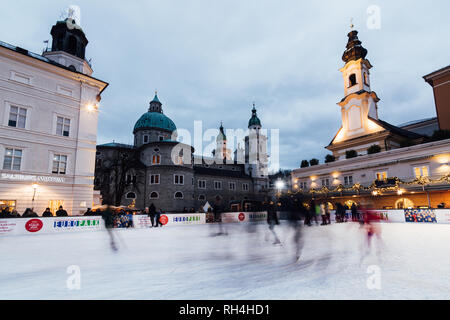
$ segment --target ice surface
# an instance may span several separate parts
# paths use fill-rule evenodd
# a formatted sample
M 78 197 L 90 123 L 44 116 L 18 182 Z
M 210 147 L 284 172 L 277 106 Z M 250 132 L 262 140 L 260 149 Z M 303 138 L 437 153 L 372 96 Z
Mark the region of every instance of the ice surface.
M 115 253 L 110 249 L 108 233 L 104 232 L 92 232 L 6 237 L 0 238 L 0 299 L 345 299 L 450 299 L 450 226 L 432 224 L 382 224 L 382 242 L 374 240 L 372 250 L 367 256 L 362 255 L 366 249 L 366 239 L 358 224 L 348 224 L 325 226 L 303 227 L 305 243 L 300 262 L 294 263 L 292 231 L 286 223 L 276 228 L 284 246 L 274 246 L 266 224 L 255 225 L 253 231 L 248 225 L 230 224 L 226 226 L 229 235 L 210 237 L 216 230 L 216 225 L 185 226 L 166 228 L 118 230 L 114 232 L 118 237 L 119 252 Z M 69 265 L 79 265 L 81 272 L 81 290 L 68 290 L 66 283 L 68 278 L 67 269 Z M 372 264 L 380 267 L 381 290 L 369 290 L 365 282 L 371 275 L 366 272 Z

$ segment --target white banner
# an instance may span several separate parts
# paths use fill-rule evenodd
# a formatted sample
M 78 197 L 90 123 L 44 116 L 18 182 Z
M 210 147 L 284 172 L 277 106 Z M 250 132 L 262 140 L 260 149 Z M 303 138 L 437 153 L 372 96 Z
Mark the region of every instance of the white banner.
M 247 211 L 246 213 L 242 212 L 232 212 L 230 213 L 223 213 L 221 214 L 222 222 L 225 223 L 236 223 L 249 222 L 266 221 L 267 219 L 267 212 L 253 212 L 249 213 Z
M 206 224 L 206 214 L 202 213 L 189 213 L 187 214 L 165 214 L 161 215 L 160 220 L 161 224 L 168 227 L 173 226 L 181 225 Z M 133 224 L 134 228 L 147 228 L 151 226 L 151 222 L 150 218 L 146 215 L 134 215 L 133 218 Z
M 43 218 L 39 217 L 31 218 L 0 219 L 0 235 L 22 235 L 43 234 L 67 232 L 92 231 L 96 231 L 104 229 L 104 223 L 101 216 L 94 216 L 92 217 L 65 217 Z

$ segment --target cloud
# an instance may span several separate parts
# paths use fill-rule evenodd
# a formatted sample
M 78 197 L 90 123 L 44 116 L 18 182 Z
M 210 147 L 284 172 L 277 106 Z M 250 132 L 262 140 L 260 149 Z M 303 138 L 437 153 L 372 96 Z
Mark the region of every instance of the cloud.
M 204 128 L 217 128 L 222 120 L 226 128 L 246 128 L 251 114 L 251 102 L 256 101 L 259 116 L 265 129 L 280 129 L 281 168 L 297 168 L 302 159 L 318 158 L 322 161 L 327 152 L 324 148 L 335 135 L 340 126 L 340 110 L 336 104 L 343 96 L 343 83 L 339 69 L 343 64 L 341 57 L 346 45 L 349 21 L 353 17 L 360 39 L 369 52 L 368 58 L 374 66 L 371 75 L 372 88 L 381 99 L 379 106 L 380 118 L 394 124 L 435 116 L 432 90 L 420 77 L 448 64 L 449 41 L 449 24 L 442 12 L 448 12 L 450 8 L 448 1 L 436 1 L 411 5 L 409 1 L 377 1 L 381 11 L 381 30 L 371 30 L 366 28 L 367 8 L 373 1 L 330 1 L 318 3 L 286 0 L 208 1 L 204 0 L 180 1 L 134 1 L 122 2 L 82 0 L 75 3 L 81 7 L 82 25 L 90 42 L 87 48 L 87 57 L 92 59 L 95 76 L 110 83 L 110 87 L 103 93 L 98 134 L 98 143 L 113 141 L 133 143 L 132 129 L 138 118 L 146 111 L 156 88 L 165 113 L 181 128 L 193 130 L 193 120 L 202 120 Z M 69 6 L 72 2 L 46 1 L 32 2 L 19 0 L 9 3 L 3 10 L 0 22 L 0 40 L 21 46 L 36 52 L 41 52 L 44 40 L 50 38 L 49 32 L 63 8 Z

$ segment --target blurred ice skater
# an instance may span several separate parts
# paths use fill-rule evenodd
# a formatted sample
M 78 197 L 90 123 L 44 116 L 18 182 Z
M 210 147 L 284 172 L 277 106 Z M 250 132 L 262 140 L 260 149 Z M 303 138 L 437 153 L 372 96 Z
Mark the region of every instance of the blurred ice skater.
M 293 239 L 295 250 L 295 260 L 296 262 L 300 260 L 302 250 L 304 245 L 304 241 L 301 224 L 302 214 L 306 220 L 309 213 L 306 209 L 302 203 L 299 203 L 300 207 L 293 210 L 289 213 L 289 224 L 292 229 L 293 227 L 294 233 Z
M 114 215 L 111 206 L 108 204 L 104 211 L 102 213 L 102 219 L 104 220 L 106 229 L 110 238 L 110 242 L 111 248 L 113 251 L 117 251 L 118 249 L 115 242 L 113 229 L 114 227 Z
M 278 204 L 274 202 L 273 198 L 268 204 L 267 202 L 267 222 L 269 226 L 269 229 L 272 233 L 275 239 L 274 243 L 272 244 L 278 245 L 276 244 L 281 244 L 281 242 L 274 229 L 276 225 L 280 225 L 277 214 Z

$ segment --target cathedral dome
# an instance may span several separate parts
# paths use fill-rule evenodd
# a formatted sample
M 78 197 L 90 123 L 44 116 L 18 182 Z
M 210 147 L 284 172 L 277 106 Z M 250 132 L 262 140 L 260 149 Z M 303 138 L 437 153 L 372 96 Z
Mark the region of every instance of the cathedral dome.
M 151 112 L 149 111 L 141 116 L 141 117 L 136 123 L 134 127 L 133 133 L 139 130 L 148 129 L 159 129 L 168 131 L 172 133 L 177 130 L 175 123 L 171 119 L 165 115 L 161 113 L 157 112 Z
M 138 130 L 153 129 L 165 130 L 171 133 L 177 130 L 174 122 L 168 117 L 162 113 L 162 104 L 158 98 L 156 91 L 155 96 L 151 102 L 150 101 L 150 106 L 147 113 L 143 114 L 139 120 L 136 123 L 134 127 L 133 133 L 136 133 Z

